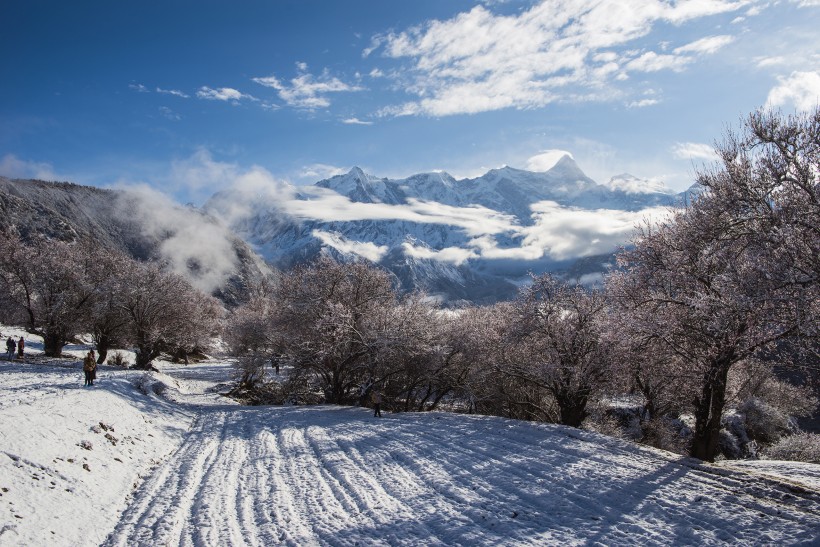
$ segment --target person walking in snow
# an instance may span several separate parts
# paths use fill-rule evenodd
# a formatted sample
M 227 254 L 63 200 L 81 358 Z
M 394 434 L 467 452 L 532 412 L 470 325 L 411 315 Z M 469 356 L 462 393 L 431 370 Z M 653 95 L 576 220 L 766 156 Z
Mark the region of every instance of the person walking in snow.
M 7 349 L 7 355 L 9 362 L 13 359 L 16 347 L 16 343 L 15 342 L 11 336 L 9 336 L 6 343 Z
M 96 376 L 96 362 L 93 350 L 90 350 L 85 357 L 83 363 L 83 370 L 85 374 L 85 382 L 84 386 L 93 386 L 93 381 Z
M 380 406 L 382 402 L 382 397 L 379 391 L 374 389 L 371 394 L 371 402 L 374 408 L 374 417 L 381 417 Z
M 21 335 L 17 344 L 18 356 L 21 360 L 24 358 L 24 352 L 25 344 L 24 339 Z

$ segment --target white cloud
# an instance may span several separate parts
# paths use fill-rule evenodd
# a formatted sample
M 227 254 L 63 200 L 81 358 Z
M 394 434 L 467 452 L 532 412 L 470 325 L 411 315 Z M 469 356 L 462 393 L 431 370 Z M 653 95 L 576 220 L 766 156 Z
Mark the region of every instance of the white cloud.
M 768 107 L 780 107 L 788 105 L 792 105 L 799 110 L 808 111 L 820 105 L 820 72 L 801 72 L 795 71 L 790 76 L 779 78 L 779 85 L 773 88 L 769 93 L 766 103 Z
M 181 116 L 168 107 L 162 106 L 158 109 L 163 116 L 164 117 L 172 121 L 177 121 L 181 120 Z
M 678 25 L 706 16 L 738 10 L 748 1 L 692 0 L 672 3 L 660 0 L 603 0 L 596 2 L 557 2 L 546 0 L 513 15 L 496 15 L 481 4 L 448 20 L 434 20 L 402 32 L 374 37 L 365 56 L 380 48 L 386 57 L 410 60 L 411 66 L 392 75 L 402 87 L 419 99 L 381 109 L 378 114 L 391 116 L 414 115 L 443 116 L 503 109 L 540 107 L 555 101 L 611 100 L 622 95 L 614 86 L 628 76 L 628 71 L 682 70 L 696 59 L 692 56 L 716 51 L 731 39 L 725 36 L 705 37 L 683 46 L 674 55 L 645 50 L 630 54 L 615 51 L 649 34 L 658 23 L 668 22 Z
M 654 105 L 660 102 L 658 99 L 645 98 L 647 99 L 642 99 L 629 102 L 625 105 L 629 108 L 642 108 Z
M 685 142 L 683 143 L 678 143 L 673 146 L 673 152 L 676 157 L 681 159 L 692 160 L 699 159 L 711 161 L 719 159 L 712 145 L 700 143 Z
M 33 179 L 52 181 L 61 180 L 56 174 L 51 164 L 44 162 L 35 162 L 22 160 L 11 154 L 7 154 L 0 159 L 0 175 L 10 178 Z
M 626 65 L 626 69 L 641 72 L 655 72 L 663 70 L 668 70 L 681 71 L 684 67 L 692 62 L 693 58 L 678 55 L 660 54 L 651 51 L 642 54 L 642 55 L 630 61 Z
M 244 99 L 255 101 L 259 100 L 251 95 L 242 93 L 236 89 L 223 87 L 223 88 L 214 89 L 206 86 L 203 86 L 197 91 L 196 96 L 201 99 L 231 102 L 235 104 Z
M 718 36 L 711 36 L 700 39 L 683 46 L 677 48 L 673 51 L 679 54 L 684 53 L 707 54 L 711 54 L 732 42 L 734 37 L 727 35 L 720 35 Z
M 338 233 L 333 233 L 316 229 L 311 233 L 324 244 L 346 254 L 355 254 L 373 262 L 379 262 L 390 249 L 386 246 L 379 246 L 371 242 L 362 242 L 350 240 Z
M 156 90 L 157 93 L 166 94 L 182 98 L 187 98 L 191 97 L 189 95 L 181 91 L 173 89 L 168 90 L 157 87 Z
M 567 155 L 571 159 L 573 158 L 572 154 L 566 151 L 560 150 L 546 150 L 536 155 L 529 158 L 526 163 L 525 170 L 537 172 L 546 172 L 556 165 L 558 161 Z
M 533 216 L 536 220 L 535 225 L 522 229 L 524 236 L 521 249 L 539 249 L 554 259 L 559 260 L 609 253 L 628 240 L 640 223 L 645 220 L 657 220 L 671 214 L 669 208 L 651 208 L 636 212 L 612 210 L 587 210 L 563 207 L 554 202 L 544 201 L 532 205 Z
M 180 207 L 166 195 L 146 185 L 135 185 L 123 189 L 124 193 L 118 203 L 122 215 L 135 220 L 145 235 L 162 241 L 158 251 L 173 271 L 187 278 L 194 286 L 207 293 L 221 286 L 236 269 L 237 263 L 230 232 L 225 227 L 202 215 L 196 210 Z M 195 263 L 195 270 L 190 268 Z
M 458 266 L 473 258 L 478 258 L 479 254 L 475 249 L 456 247 L 447 247 L 440 250 L 436 250 L 426 246 L 417 246 L 405 241 L 402 245 L 405 255 L 415 258 L 439 261 L 449 263 Z
M 191 201 L 198 202 L 208 198 L 214 193 L 231 185 L 239 177 L 239 170 L 236 165 L 223 162 L 215 161 L 209 151 L 203 148 L 198 150 L 188 158 L 173 160 L 171 167 L 171 172 L 166 187 L 174 193 L 186 195 Z
M 136 83 L 131 83 L 133 84 L 129 84 L 129 88 L 136 91 L 140 93 L 150 93 L 150 91 L 147 87 L 142 84 Z
M 336 77 L 331 76 L 326 68 L 320 76 L 315 76 L 308 72 L 308 66 L 304 63 L 297 63 L 297 71 L 298 75 L 287 83 L 283 83 L 280 79 L 273 75 L 265 77 L 253 78 L 253 81 L 261 85 L 275 89 L 282 100 L 290 106 L 308 110 L 328 107 L 331 103 L 327 96 L 331 93 L 362 91 L 361 87 L 345 83 Z
M 373 125 L 373 121 L 367 121 L 361 120 L 355 117 L 350 117 L 352 118 L 347 118 L 342 120 L 342 123 L 346 124 L 355 125 Z
M 782 56 L 774 56 L 770 57 L 763 57 L 756 59 L 758 67 L 763 68 L 771 66 L 785 65 L 788 64 L 789 60 Z
M 308 166 L 305 166 L 299 174 L 299 177 L 305 179 L 309 179 L 313 182 L 326 179 L 334 176 L 343 174 L 348 172 L 350 169 L 326 164 L 316 163 Z

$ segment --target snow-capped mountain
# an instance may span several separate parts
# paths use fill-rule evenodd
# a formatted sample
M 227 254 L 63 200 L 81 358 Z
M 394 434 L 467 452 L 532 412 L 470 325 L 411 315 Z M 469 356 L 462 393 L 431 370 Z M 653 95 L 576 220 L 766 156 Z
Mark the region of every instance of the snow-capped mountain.
M 286 268 L 324 252 L 342 258 L 362 257 L 390 269 L 405 289 L 422 289 L 445 300 L 494 301 L 514 296 L 519 282 L 528 272 L 579 271 L 573 264 L 584 258 L 583 278 L 589 279 L 603 269 L 617 246 L 627 242 L 636 223 L 653 214 L 661 214 L 680 199 L 661 184 L 626 175 L 615 176 L 605 185 L 588 178 L 568 154 L 546 172 L 533 172 L 507 167 L 494 169 L 477 178 L 458 180 L 444 172 L 421 173 L 402 179 L 377 178 L 356 167 L 345 174 L 322 180 L 309 187 L 297 187 L 279 182 L 262 189 L 259 184 L 215 194 L 205 205 L 206 211 L 223 219 L 273 265 Z

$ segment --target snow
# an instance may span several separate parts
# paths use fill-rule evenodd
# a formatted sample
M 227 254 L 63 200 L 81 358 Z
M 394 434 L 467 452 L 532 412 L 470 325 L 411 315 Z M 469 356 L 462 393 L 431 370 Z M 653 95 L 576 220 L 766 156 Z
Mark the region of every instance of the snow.
M 229 363 L 217 359 L 187 366 L 158 362 L 161 373 L 139 373 L 102 366 L 94 387 L 83 388 L 79 358 L 85 347 L 68 348 L 78 359 L 51 362 L 37 357 L 40 346 L 34 336 L 26 335 L 31 351 L 26 363 L 0 362 L 0 545 L 463 545 L 808 544 L 820 537 L 820 486 L 818 466 L 780 462 L 726 462 L 716 466 L 577 429 L 489 417 L 438 413 L 387 414 L 377 420 L 369 409 L 331 406 L 242 407 L 217 394 L 230 375 Z M 22 332 L 2 327 L 3 337 Z

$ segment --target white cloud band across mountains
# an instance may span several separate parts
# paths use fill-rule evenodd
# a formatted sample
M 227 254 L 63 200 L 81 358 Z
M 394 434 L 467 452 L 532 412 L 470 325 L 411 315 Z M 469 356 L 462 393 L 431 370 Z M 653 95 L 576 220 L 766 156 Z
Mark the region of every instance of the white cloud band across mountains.
M 530 218 L 524 219 L 480 205 L 455 206 L 434 201 L 408 198 L 400 204 L 356 201 L 331 189 L 317 186 L 299 187 L 277 180 L 265 170 L 257 169 L 237 177 L 230 191 L 222 192 L 209 201 L 206 208 L 232 226 L 245 226 L 250 218 L 253 225 L 258 225 L 258 219 L 273 216 L 283 221 L 306 223 L 314 227 L 310 233 L 324 245 L 377 262 L 395 245 L 407 256 L 460 265 L 471 260 L 533 261 L 538 260 L 563 261 L 613 252 L 618 246 L 628 242 L 636 226 L 645 221 L 659 220 L 669 214 L 668 207 L 648 207 L 635 211 L 602 208 L 590 209 L 562 205 L 553 201 L 540 201 L 530 204 Z M 391 241 L 367 240 L 369 223 L 397 223 Z M 429 233 L 432 228 L 413 228 L 413 226 L 438 226 L 443 231 L 436 244 L 405 239 L 420 233 Z M 356 224 L 359 228 L 350 235 L 344 227 Z

